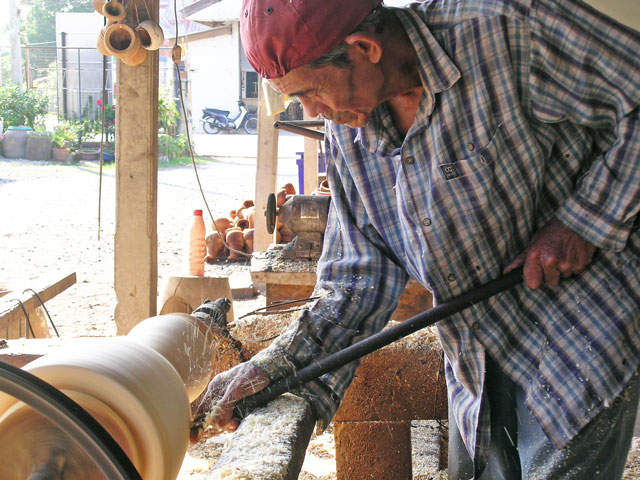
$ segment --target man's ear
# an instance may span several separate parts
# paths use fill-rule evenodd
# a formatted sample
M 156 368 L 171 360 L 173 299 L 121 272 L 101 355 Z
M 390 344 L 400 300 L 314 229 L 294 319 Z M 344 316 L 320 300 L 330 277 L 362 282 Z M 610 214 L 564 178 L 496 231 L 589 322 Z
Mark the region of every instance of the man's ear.
M 347 44 L 356 48 L 358 53 L 365 55 L 371 63 L 378 63 L 382 56 L 382 46 L 378 38 L 371 34 L 364 32 L 356 32 L 346 37 L 345 40 Z

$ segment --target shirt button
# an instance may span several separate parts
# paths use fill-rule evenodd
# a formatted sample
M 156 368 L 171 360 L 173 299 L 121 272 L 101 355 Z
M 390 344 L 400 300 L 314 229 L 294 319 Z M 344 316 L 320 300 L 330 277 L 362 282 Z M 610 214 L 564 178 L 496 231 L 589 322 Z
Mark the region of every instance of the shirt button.
M 424 226 L 430 226 L 432 222 L 430 218 L 425 218 L 422 223 L 423 223 Z
M 411 156 L 409 156 L 405 158 L 404 161 L 406 164 L 414 164 L 415 158 Z
M 469 143 L 467 146 L 467 147 L 469 151 L 473 151 L 475 148 L 475 147 L 473 143 Z
M 477 331 L 478 330 L 480 329 L 480 324 L 478 322 L 474 322 L 472 325 L 472 329 Z
M 452 273 L 450 273 L 447 278 L 448 280 L 448 281 L 452 282 L 456 280 L 456 276 Z

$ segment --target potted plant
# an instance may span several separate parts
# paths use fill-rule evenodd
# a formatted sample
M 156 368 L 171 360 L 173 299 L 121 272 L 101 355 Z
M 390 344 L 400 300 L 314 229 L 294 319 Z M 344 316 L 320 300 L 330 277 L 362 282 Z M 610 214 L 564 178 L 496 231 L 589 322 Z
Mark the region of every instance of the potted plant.
M 51 141 L 53 149 L 52 155 L 54 160 L 67 163 L 71 161 L 73 143 L 77 136 L 77 129 L 72 123 L 64 121 L 59 123 L 54 129 L 51 136 Z

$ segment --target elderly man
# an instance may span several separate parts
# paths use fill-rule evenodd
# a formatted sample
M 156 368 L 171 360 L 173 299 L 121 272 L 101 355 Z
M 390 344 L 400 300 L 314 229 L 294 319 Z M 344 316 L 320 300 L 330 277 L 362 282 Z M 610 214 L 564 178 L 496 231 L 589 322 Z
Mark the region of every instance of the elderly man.
M 241 34 L 248 61 L 277 91 L 298 98 L 309 115 L 325 117 L 332 205 L 315 290 L 323 294 L 282 336 L 254 359 L 214 378 L 201 411 L 218 406 L 215 423 L 231 430 L 238 425 L 231 412 L 236 401 L 292 371 L 379 331 L 389 319 L 409 278 L 419 280 L 440 303 L 523 264 L 525 283 L 437 324 L 444 355 L 449 404 L 450 478 L 513 479 L 620 479 L 631 439 L 640 388 L 637 371 L 640 360 L 640 108 L 640 35 L 575 0 L 439 0 L 395 10 L 375 0 L 245 0 L 241 12 Z M 310 401 L 321 425 L 329 423 L 358 365 L 351 364 L 304 386 L 298 393 Z

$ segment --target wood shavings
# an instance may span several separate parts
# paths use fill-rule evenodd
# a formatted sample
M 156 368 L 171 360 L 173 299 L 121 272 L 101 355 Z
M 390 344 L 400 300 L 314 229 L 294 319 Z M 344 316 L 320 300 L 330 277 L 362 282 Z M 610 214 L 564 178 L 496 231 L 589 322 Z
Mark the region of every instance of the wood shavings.
M 291 260 L 284 257 L 282 250 L 283 245 L 273 245 L 266 252 L 254 253 L 251 262 L 251 270 L 267 272 L 304 273 L 311 273 L 315 274 L 316 271 L 317 261 L 299 260 Z
M 309 415 L 309 408 L 307 402 L 290 394 L 286 394 L 269 403 L 267 406 L 259 408 L 247 416 L 233 436 L 233 440 L 224 450 L 221 457 L 208 478 L 212 480 L 285 480 L 290 478 L 291 459 L 296 453 L 292 443 L 298 433 L 299 426 L 303 419 Z
M 231 331 L 233 337 L 242 343 L 245 356 L 249 358 L 268 346 L 277 336 L 284 332 L 291 323 L 297 319 L 299 312 L 292 312 L 280 313 L 276 310 L 270 315 L 252 315 L 235 321 Z
M 441 349 L 435 326 L 430 326 L 417 331 L 406 337 L 400 339 L 384 348 L 403 349 L 421 349 L 425 348 L 434 349 Z M 390 321 L 386 328 L 392 327 L 402 322 Z

